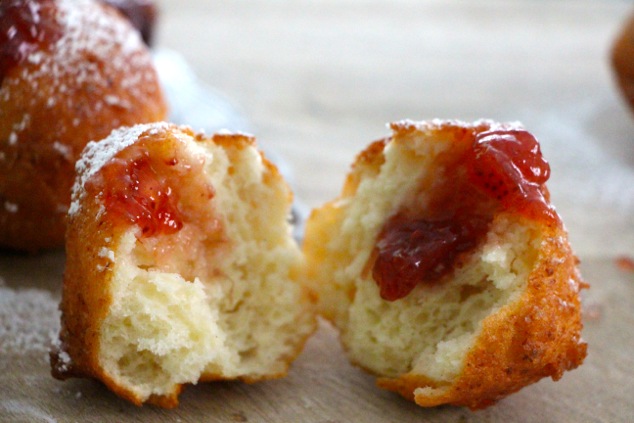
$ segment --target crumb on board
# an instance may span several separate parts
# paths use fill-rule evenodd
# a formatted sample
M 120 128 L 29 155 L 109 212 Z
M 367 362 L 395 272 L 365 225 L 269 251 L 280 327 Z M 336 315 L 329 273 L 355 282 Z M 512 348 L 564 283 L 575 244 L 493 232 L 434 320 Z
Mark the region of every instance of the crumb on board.
M 630 273 L 634 273 L 634 258 L 631 257 L 626 255 L 621 255 L 616 258 L 615 262 L 618 269 L 625 272 Z
M 4 280 L 0 278 L 0 351 L 12 354 L 47 353 L 52 343 L 59 331 L 59 312 L 58 308 L 59 298 L 45 290 L 32 288 L 14 289 L 5 285 Z

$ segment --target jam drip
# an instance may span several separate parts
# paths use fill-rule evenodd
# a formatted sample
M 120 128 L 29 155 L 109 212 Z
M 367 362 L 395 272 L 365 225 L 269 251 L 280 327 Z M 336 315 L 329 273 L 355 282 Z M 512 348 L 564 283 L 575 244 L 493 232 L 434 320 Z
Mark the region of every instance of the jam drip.
M 470 182 L 488 195 L 500 201 L 502 209 L 515 211 L 534 219 L 554 220 L 556 216 L 554 211 L 544 196 L 544 185 L 550 175 L 550 166 L 541 153 L 539 143 L 529 132 L 522 130 L 499 130 L 483 132 L 477 135 L 472 149 L 467 159 L 467 165 Z
M 482 242 L 495 215 L 501 211 L 507 210 L 521 214 L 530 219 L 552 223 L 557 221 L 555 212 L 548 203 L 544 186 L 550 175 L 549 165 L 542 155 L 537 140 L 529 133 L 522 130 L 496 130 L 476 134 L 471 144 L 460 161 L 450 164 L 445 170 L 445 182 L 431 193 L 430 205 L 423 210 L 419 207 L 405 207 L 388 220 L 379 234 L 373 255 L 372 276 L 379 287 L 381 297 L 391 302 L 405 297 L 419 284 L 434 285 L 455 268 L 460 266 L 463 258 Z
M 139 226 L 141 230 L 141 237 L 149 237 L 164 234 L 172 234 L 178 232 L 183 226 L 182 216 L 177 206 L 177 197 L 166 178 L 158 176 L 167 172 L 162 167 L 173 167 L 179 162 L 175 157 L 165 161 L 155 159 L 144 149 L 134 149 L 125 157 L 117 157 L 103 167 L 99 184 L 104 184 L 101 188 L 106 209 L 111 217 L 124 223 L 131 223 Z
M 53 0 L 1 0 L 0 5 L 0 84 L 10 69 L 26 60 L 30 54 L 38 50 L 46 49 L 50 45 L 56 42 L 61 36 L 61 28 L 54 18 L 55 5 Z

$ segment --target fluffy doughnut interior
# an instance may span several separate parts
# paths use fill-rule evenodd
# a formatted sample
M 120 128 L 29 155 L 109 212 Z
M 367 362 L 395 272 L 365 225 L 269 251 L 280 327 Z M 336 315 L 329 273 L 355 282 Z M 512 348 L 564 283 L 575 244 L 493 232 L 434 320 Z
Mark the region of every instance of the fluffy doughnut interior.
M 104 370 L 119 384 L 134 392 L 140 398 L 173 393 L 178 384 L 195 383 L 199 380 L 240 378 L 249 381 L 283 375 L 305 338 L 313 330 L 313 318 L 306 311 L 306 299 L 294 276 L 301 258 L 298 248 L 292 238 L 287 220 L 290 194 L 279 174 L 272 171 L 253 146 L 235 146 L 189 141 L 181 143 L 177 154 L 181 173 L 172 185 L 179 195 L 179 208 L 183 216 L 183 226 L 177 233 L 139 238 L 138 227 L 130 227 L 121 236 L 115 250 L 104 247 L 101 252 L 112 260 L 106 271 L 113 272 L 111 287 L 112 301 L 101 328 L 99 361 Z
M 483 319 L 520 296 L 526 285 L 528 275 L 537 257 L 540 241 L 539 232 L 524 222 L 519 222 L 509 215 L 501 215 L 495 218 L 484 241 L 469 257 L 462 267 L 450 274 L 449 279 L 434 285 L 419 285 L 407 296 L 396 301 L 383 300 L 367 266 L 379 232 L 384 223 L 404 201 L 415 195 L 422 208 L 431 201 L 427 189 L 452 176 L 438 158 L 449 151 L 455 143 L 450 137 L 419 135 L 402 142 L 387 144 L 380 163 L 364 161 L 363 157 L 357 162 L 340 198 L 313 212 L 308 222 L 305 249 L 307 255 L 309 278 L 320 295 L 319 308 L 340 329 L 342 341 L 352 361 L 378 375 L 392 377 L 411 372 L 427 377 L 439 386 L 449 382 L 461 373 L 466 352 L 472 347 L 480 332 Z

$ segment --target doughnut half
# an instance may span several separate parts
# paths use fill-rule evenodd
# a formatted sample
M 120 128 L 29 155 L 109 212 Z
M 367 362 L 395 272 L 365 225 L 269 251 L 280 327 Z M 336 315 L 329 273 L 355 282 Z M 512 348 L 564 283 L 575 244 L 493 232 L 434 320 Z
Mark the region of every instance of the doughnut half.
M 582 341 L 579 290 L 584 287 L 561 220 L 550 203 L 548 192 L 543 183 L 529 183 L 525 186 L 508 186 L 506 176 L 477 171 L 484 165 L 514 173 L 496 154 L 473 154 L 476 144 L 492 139 L 513 155 L 514 148 L 500 138 L 532 138 L 520 125 L 480 121 L 473 123 L 434 120 L 427 122 L 404 121 L 391 124 L 393 135 L 370 145 L 357 158 L 338 198 L 313 211 L 307 222 L 304 249 L 307 263 L 306 276 L 319 298 L 319 311 L 339 329 L 341 341 L 352 362 L 378 376 L 378 386 L 398 393 L 424 407 L 448 404 L 482 408 L 544 377 L 559 379 L 564 371 L 580 366 L 586 354 L 586 344 Z M 547 179 L 548 170 L 533 140 L 534 162 L 524 165 L 525 156 L 517 155 L 518 160 L 535 181 Z M 407 278 L 429 266 L 419 279 Z M 390 282 L 379 286 L 377 278 Z M 412 280 L 409 287 L 398 286 Z
M 181 385 L 201 381 L 240 379 L 247 382 L 283 377 L 316 325 L 311 297 L 298 280 L 302 258 L 287 221 L 293 195 L 275 166 L 256 150 L 254 139 L 242 134 L 198 135 L 189 129 L 158 122 L 114 130 L 106 140 L 88 144 L 77 165 L 78 175 L 73 190 L 66 241 L 67 259 L 61 307 L 62 325 L 58 349 L 52 353 L 53 374 L 58 378 L 89 377 L 99 379 L 118 395 L 138 405 L 147 402 L 164 407 L 177 406 Z

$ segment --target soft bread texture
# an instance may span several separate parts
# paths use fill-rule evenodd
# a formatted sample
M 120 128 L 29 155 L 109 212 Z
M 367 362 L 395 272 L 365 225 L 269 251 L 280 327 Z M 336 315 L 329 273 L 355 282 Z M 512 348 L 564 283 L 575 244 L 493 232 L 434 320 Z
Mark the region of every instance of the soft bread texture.
M 485 120 L 471 124 L 452 121 L 404 122 L 392 123 L 393 136 L 372 144 L 358 156 L 338 198 L 313 211 L 307 222 L 304 243 L 307 279 L 319 297 L 318 305 L 321 313 L 339 329 L 341 341 L 351 361 L 378 376 L 379 387 L 395 391 L 424 407 L 446 404 L 483 408 L 531 383 L 548 376 L 558 380 L 564 371 L 577 367 L 585 357 L 586 345 L 580 338 L 581 328 L 579 290 L 583 286 L 563 226 L 530 220 L 510 212 L 502 212 L 495 216 L 482 243 L 444 281 L 433 286 L 418 285 L 409 295 L 396 301 L 382 300 L 378 287 L 367 267 L 379 233 L 385 221 L 415 195 L 422 206 L 428 202 L 428 187 L 452 176 L 442 169 L 443 160 L 455 155 L 464 134 L 499 128 L 497 124 Z
M 618 85 L 625 100 L 630 108 L 634 113 L 634 14 L 631 14 L 619 31 L 614 41 L 611 52 L 611 59 L 613 71 Z
M 283 377 L 315 327 L 315 316 L 311 297 L 297 279 L 303 256 L 291 235 L 287 219 L 292 200 L 290 191 L 277 169 L 256 150 L 253 138 L 239 134 L 215 135 L 209 138 L 194 134 L 190 129 L 159 123 L 117 130 L 100 143 L 89 143 L 78 164 L 78 173 L 69 215 L 66 245 L 68 256 L 61 303 L 62 321 L 59 348 L 53 355 L 53 374 L 59 378 L 78 376 L 98 378 L 119 395 L 139 405 L 148 402 L 164 407 L 175 407 L 183 384 L 201 381 L 240 379 L 247 382 Z M 141 145 L 154 159 L 179 163 L 166 176 L 178 198 L 178 208 L 183 217 L 183 227 L 175 233 L 144 236 L 136 224 L 123 224 L 108 208 L 100 187 L 95 185 L 113 159 Z
M 116 10 L 92 0 L 54 0 L 52 8 L 42 8 L 42 20 L 59 28 L 62 37 L 46 48 L 40 47 L 19 64 L 10 68 L 0 84 L 0 247 L 33 252 L 44 249 L 64 247 L 65 215 L 69 205 L 75 163 L 88 141 L 102 139 L 119 126 L 164 120 L 167 109 L 149 51 L 134 28 Z

